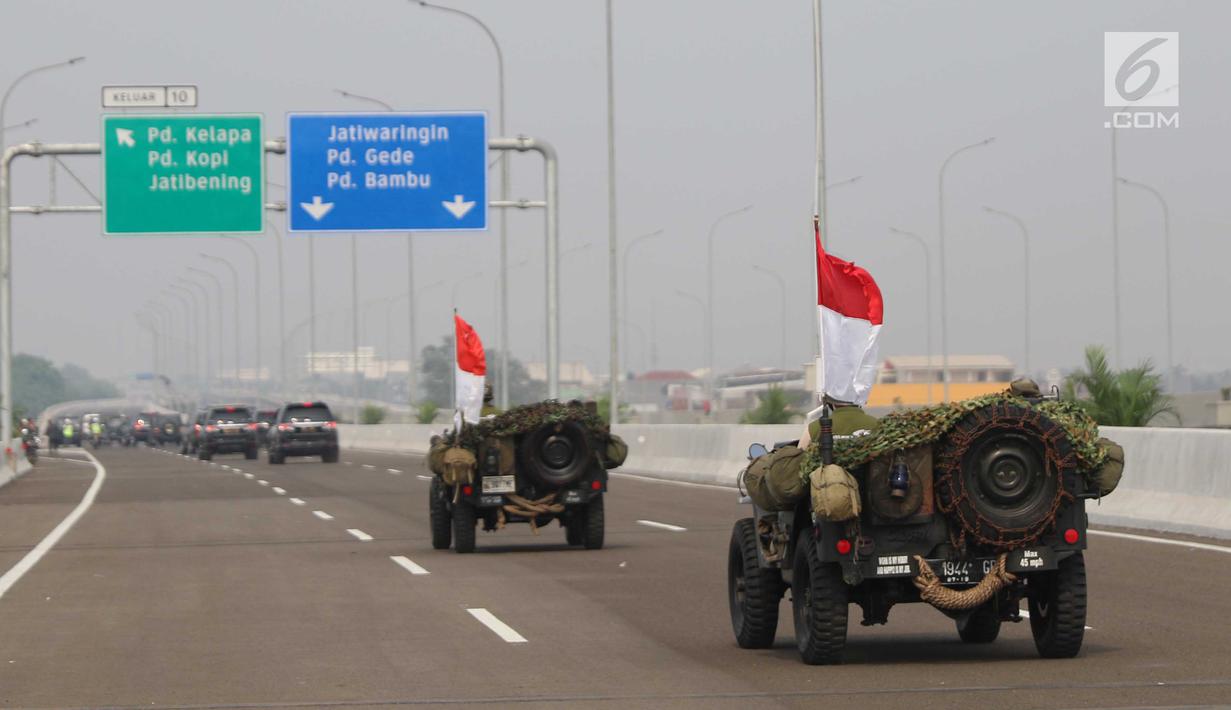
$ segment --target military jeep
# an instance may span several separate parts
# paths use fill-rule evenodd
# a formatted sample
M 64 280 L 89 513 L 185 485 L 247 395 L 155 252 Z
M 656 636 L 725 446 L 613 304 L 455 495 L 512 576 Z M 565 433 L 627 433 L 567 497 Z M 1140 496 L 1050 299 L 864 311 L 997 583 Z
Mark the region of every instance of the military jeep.
M 461 437 L 454 430 L 433 438 L 428 464 L 434 474 L 428 494 L 432 544 L 435 549 L 454 548 L 457 553 L 472 553 L 476 548 L 476 527 L 481 522 L 485 531 L 496 531 L 511 523 L 528 523 L 535 532 L 554 521 L 564 528 L 567 544 L 596 550 L 604 545 L 605 523 L 603 496 L 609 487 L 607 470 L 621 465 L 627 450 L 622 441 L 607 430 L 590 406 L 547 402 L 513 410 L 465 428 Z
M 728 585 L 731 622 L 740 648 L 771 647 L 777 630 L 780 603 L 789 589 L 797 645 L 806 664 L 840 664 L 846 639 L 850 604 L 858 605 L 864 625 L 885 624 L 893 605 L 926 601 L 954 620 L 958 636 L 966 643 L 989 643 L 997 639 L 1002 623 L 1028 620 L 1039 655 L 1051 658 L 1074 657 L 1082 646 L 1086 615 L 1086 574 L 1083 554 L 1087 539 L 1085 500 L 1108 492 L 1089 471 L 1097 429 L 1073 408 L 1039 408 L 1044 398 L 1030 400 L 1006 397 L 951 414 L 952 424 L 934 441 L 901 449 L 885 449 L 888 435 L 874 434 L 863 440 L 833 441 L 834 447 L 879 452 L 874 458 L 836 471 L 851 478 L 859 496 L 854 516 L 837 522 L 816 514 L 818 497 L 828 494 L 811 480 L 811 495 L 770 511 L 752 502 L 752 515 L 735 522 L 729 548 Z M 1061 426 L 1047 412 L 1072 414 L 1077 426 Z M 758 443 L 749 450 L 750 461 L 774 454 Z M 1073 440 L 1072 431 L 1085 428 L 1081 443 Z M 797 442 L 774 445 L 776 451 Z

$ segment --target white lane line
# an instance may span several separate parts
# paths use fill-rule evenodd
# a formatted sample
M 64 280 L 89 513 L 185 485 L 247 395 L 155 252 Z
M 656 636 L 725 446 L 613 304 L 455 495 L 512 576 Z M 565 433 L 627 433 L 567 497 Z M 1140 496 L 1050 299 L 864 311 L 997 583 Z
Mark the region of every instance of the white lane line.
M 1231 553 L 1231 547 L 1202 543 L 1146 536 L 1133 534 L 1091 529 L 1087 531 L 1091 535 L 1104 536 L 1158 544 L 1170 545 L 1226 553 Z
M 404 472 L 402 471 L 397 469 L 391 468 L 387 468 L 386 471 L 391 474 L 396 475 L 400 475 Z
M 417 479 L 428 481 L 432 480 L 432 476 L 421 475 L 417 475 Z
M 1020 617 L 1024 620 L 1029 620 L 1030 616 L 1028 609 L 1023 606 L 1020 610 Z M 1093 627 L 1087 625 L 1083 627 L 1086 630 L 1094 630 Z
M 405 569 L 413 575 L 427 575 L 431 573 L 426 569 L 404 556 L 391 556 L 390 559 L 395 563 Z
M 251 473 L 245 473 L 243 474 L 245 478 L 251 480 L 255 478 L 255 475 Z
M 280 487 L 273 487 L 272 490 L 278 495 L 284 495 L 286 494 L 286 490 Z
M 361 541 L 370 541 L 374 538 L 365 532 L 359 529 L 347 529 L 347 532 L 353 536 L 357 539 Z
M 261 480 L 257 480 L 257 481 L 259 485 L 268 487 L 270 485 L 269 482 L 263 479 L 259 479 Z
M 637 523 L 648 527 L 666 530 L 674 532 L 682 532 L 687 530 L 686 528 L 674 525 L 648 520 L 636 520 Z
M 225 470 L 233 470 L 231 466 L 227 465 L 222 465 L 221 468 Z
M 313 513 L 315 516 L 323 520 L 333 520 L 333 516 L 323 511 L 318 510 L 314 510 Z
M 92 483 L 79 503 L 62 521 L 29 552 L 10 569 L 0 577 L 0 598 L 42 559 L 91 507 L 106 477 L 106 469 L 93 455 L 83 449 L 81 451 L 95 467 L 96 473 Z
M 305 501 L 299 498 L 293 497 L 289 499 L 294 505 L 301 506 L 305 505 Z
M 476 619 L 487 627 L 505 641 L 509 643 L 525 643 L 528 641 L 513 629 L 497 618 L 485 608 L 468 608 L 467 611 Z
M 377 468 L 373 465 L 364 463 L 366 464 L 361 464 L 362 468 L 369 469 L 373 469 Z
M 344 465 L 349 466 L 353 466 L 353 463 L 350 461 L 343 461 Z

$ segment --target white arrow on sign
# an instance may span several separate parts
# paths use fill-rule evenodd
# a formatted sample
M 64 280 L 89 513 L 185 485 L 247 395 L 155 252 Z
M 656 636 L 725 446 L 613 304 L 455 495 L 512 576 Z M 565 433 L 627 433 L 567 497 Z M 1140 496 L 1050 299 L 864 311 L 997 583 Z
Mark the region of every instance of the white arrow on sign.
M 312 217 L 318 221 L 328 214 L 335 205 L 331 202 L 323 202 L 321 197 L 318 195 L 313 197 L 313 201 L 309 203 L 300 202 L 300 206 Z
M 442 205 L 456 218 L 460 220 L 474 207 L 475 201 L 463 201 L 463 196 L 457 193 L 452 201 L 442 201 Z
M 116 130 L 116 136 L 118 144 L 122 146 L 133 147 L 135 146 L 135 141 L 133 138 L 133 133 L 132 129 L 118 128 Z

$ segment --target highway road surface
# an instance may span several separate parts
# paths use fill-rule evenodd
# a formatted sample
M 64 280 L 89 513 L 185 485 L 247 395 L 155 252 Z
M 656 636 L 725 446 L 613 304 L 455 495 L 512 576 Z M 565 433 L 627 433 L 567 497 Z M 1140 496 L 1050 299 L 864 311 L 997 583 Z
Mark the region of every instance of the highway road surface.
M 1103 535 L 1092 537 L 1089 553 L 1090 607 L 1085 647 L 1076 660 L 1039 660 L 1026 624 L 1007 625 L 992 646 L 961 644 L 951 621 L 924 605 L 897 606 L 887 626 L 861 628 L 854 612 L 846 664 L 808 668 L 797 657 L 786 603 L 774 649 L 742 651 L 733 642 L 725 594 L 725 565 L 731 524 L 744 513 L 732 491 L 614 477 L 607 502 L 608 544 L 601 552 L 569 549 L 556 525 L 533 535 L 526 525 L 479 537 L 479 551 L 471 556 L 430 549 L 425 472 L 421 458 L 344 450 L 338 465 L 297 458 L 280 467 L 223 455 L 210 464 L 156 449 L 111 449 L 91 452 L 67 448 L 0 493 L 0 705 L 7 707 L 385 707 L 399 704 L 627 708 L 861 707 L 866 708 L 1160 707 L 1231 704 L 1231 547 L 1194 547 Z

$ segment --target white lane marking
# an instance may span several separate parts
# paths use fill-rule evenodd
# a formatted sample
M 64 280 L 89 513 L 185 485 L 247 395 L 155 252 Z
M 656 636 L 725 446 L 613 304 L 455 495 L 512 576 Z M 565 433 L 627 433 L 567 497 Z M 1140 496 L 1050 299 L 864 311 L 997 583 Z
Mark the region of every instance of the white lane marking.
M 353 466 L 353 463 L 350 461 L 343 461 L 344 465 L 349 466 Z
M 377 468 L 373 465 L 364 463 L 366 464 L 361 464 L 362 468 L 369 469 L 373 469 Z
M 278 495 L 284 495 L 286 494 L 286 490 L 280 487 L 273 487 L 272 490 Z
M 232 470 L 232 467 L 228 465 L 222 465 L 221 468 L 225 470 Z
M 62 521 L 29 552 L 10 569 L 0 577 L 0 598 L 42 559 L 91 507 L 106 477 L 106 468 L 91 454 L 83 449 L 81 451 L 95 467 L 96 473 L 92 483 L 79 503 Z
M 428 481 L 432 480 L 432 476 L 421 475 L 417 475 L 417 479 Z
M 390 559 L 395 563 L 405 569 L 413 575 L 427 575 L 431 573 L 421 566 L 404 556 L 391 556 Z
M 1231 547 L 1202 543 L 1146 536 L 1133 534 L 1091 529 L 1087 531 L 1091 535 L 1097 535 L 1152 543 L 1178 546 L 1225 553 L 1231 553 Z
M 255 475 L 251 473 L 245 473 L 243 474 L 245 478 L 251 480 L 255 478 Z
M 397 469 L 391 468 L 387 468 L 386 471 L 391 474 L 396 475 L 400 475 L 404 472 L 402 471 Z
M 1029 620 L 1030 616 L 1029 612 L 1027 608 L 1024 607 L 1019 610 L 1020 612 L 1020 617 L 1024 620 Z M 1087 625 L 1083 627 L 1086 630 L 1094 630 L 1093 627 Z
M 655 528 L 676 532 L 686 531 L 686 528 L 674 525 L 647 520 L 636 520 L 637 523 L 645 526 Z
M 357 539 L 361 541 L 370 541 L 374 538 L 365 532 L 359 529 L 347 529 L 347 532 L 353 536 Z
M 509 643 L 525 643 L 528 641 L 513 629 L 496 617 L 485 608 L 468 608 L 467 611 L 476 619 L 487 627 L 505 641 Z
M 323 511 L 318 510 L 314 510 L 313 513 L 315 516 L 323 520 L 332 520 L 333 516 Z
M 289 499 L 294 505 L 301 506 L 305 505 L 305 501 L 299 498 L 293 497 Z
M 261 479 L 257 481 L 259 485 L 268 487 L 270 485 L 269 482 L 263 479 Z

